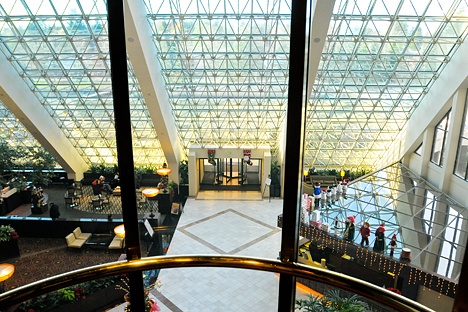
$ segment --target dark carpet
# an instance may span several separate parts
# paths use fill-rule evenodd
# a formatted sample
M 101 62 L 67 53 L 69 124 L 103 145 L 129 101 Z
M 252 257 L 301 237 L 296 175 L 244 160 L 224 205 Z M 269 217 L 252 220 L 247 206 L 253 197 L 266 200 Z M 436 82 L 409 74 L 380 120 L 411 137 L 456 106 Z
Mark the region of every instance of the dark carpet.
M 81 250 L 73 250 L 67 251 L 65 240 L 60 238 L 21 238 L 20 236 L 18 243 L 20 251 L 20 257 L 11 259 L 7 261 L 15 266 L 15 271 L 12 277 L 5 282 L 5 290 L 10 290 L 29 283 L 70 271 L 99 264 L 117 261 L 121 252 L 111 251 L 104 249 L 97 249 L 85 248 Z

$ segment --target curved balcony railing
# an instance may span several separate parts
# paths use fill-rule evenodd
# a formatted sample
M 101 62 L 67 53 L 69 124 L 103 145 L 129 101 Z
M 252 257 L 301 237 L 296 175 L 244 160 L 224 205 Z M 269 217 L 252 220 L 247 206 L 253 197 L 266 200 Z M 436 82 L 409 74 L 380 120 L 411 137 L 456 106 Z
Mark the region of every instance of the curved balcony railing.
M 256 270 L 284 274 L 313 280 L 355 293 L 384 305 L 400 311 L 432 311 L 432 310 L 410 299 L 369 283 L 343 274 L 319 268 L 311 267 L 296 263 L 287 263 L 274 260 L 250 257 L 199 255 L 183 255 L 179 256 L 160 256 L 127 261 L 119 261 L 85 268 L 65 273 L 26 285 L 4 293 L 0 297 L 0 312 L 11 306 L 44 294 L 49 292 L 80 283 L 105 277 L 126 273 L 157 269 L 193 267 L 224 267 Z

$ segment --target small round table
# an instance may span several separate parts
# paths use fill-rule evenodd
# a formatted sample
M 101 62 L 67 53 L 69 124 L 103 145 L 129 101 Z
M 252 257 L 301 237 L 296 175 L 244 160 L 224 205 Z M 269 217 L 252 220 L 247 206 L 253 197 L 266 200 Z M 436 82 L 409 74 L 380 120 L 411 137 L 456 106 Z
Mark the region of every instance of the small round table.
M 4 264 L 0 264 L 0 284 L 1 282 L 0 292 L 4 292 L 5 291 L 4 286 L 4 282 L 12 276 L 15 270 L 15 269 L 14 265 L 6 263 L 2 263 Z

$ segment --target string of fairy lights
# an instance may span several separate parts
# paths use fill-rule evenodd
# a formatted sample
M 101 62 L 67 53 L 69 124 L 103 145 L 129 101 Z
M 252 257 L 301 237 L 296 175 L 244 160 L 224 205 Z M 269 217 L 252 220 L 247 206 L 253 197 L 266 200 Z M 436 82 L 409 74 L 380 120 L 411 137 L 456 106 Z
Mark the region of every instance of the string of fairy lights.
M 457 290 L 457 283 L 448 280 L 435 274 L 430 273 L 409 264 L 409 262 L 401 262 L 395 259 L 388 257 L 381 253 L 372 251 L 364 247 L 352 245 L 353 247 L 357 247 L 353 255 L 347 253 L 353 248 L 349 248 L 350 243 L 338 237 L 334 237 L 323 231 L 314 227 L 309 227 L 305 225 L 301 225 L 300 231 L 300 235 L 308 239 L 322 249 L 329 248 L 331 252 L 346 255 L 358 260 L 364 266 L 372 268 L 392 276 L 401 276 L 406 271 L 408 271 L 408 285 L 421 285 L 424 290 L 433 290 L 438 292 L 438 299 L 443 294 L 450 297 L 455 297 Z M 280 220 L 281 216 L 278 216 L 278 224 L 281 225 L 282 220 Z

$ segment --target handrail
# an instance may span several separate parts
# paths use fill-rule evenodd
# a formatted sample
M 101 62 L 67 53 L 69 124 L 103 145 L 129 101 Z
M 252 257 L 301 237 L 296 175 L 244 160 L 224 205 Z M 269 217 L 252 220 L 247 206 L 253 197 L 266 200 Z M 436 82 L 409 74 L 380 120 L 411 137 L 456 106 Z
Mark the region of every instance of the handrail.
M 80 283 L 105 277 L 140 271 L 159 269 L 191 267 L 225 267 L 257 270 L 291 275 L 316 281 L 344 289 L 381 303 L 400 311 L 434 311 L 422 305 L 405 297 L 369 283 L 343 274 L 324 269 L 304 265 L 297 263 L 288 263 L 270 259 L 224 255 L 181 255 L 177 256 L 160 256 L 144 258 L 139 260 L 119 261 L 93 266 L 72 271 L 48 278 L 8 291 L 0 295 L 0 311 L 14 305 L 52 291 Z

